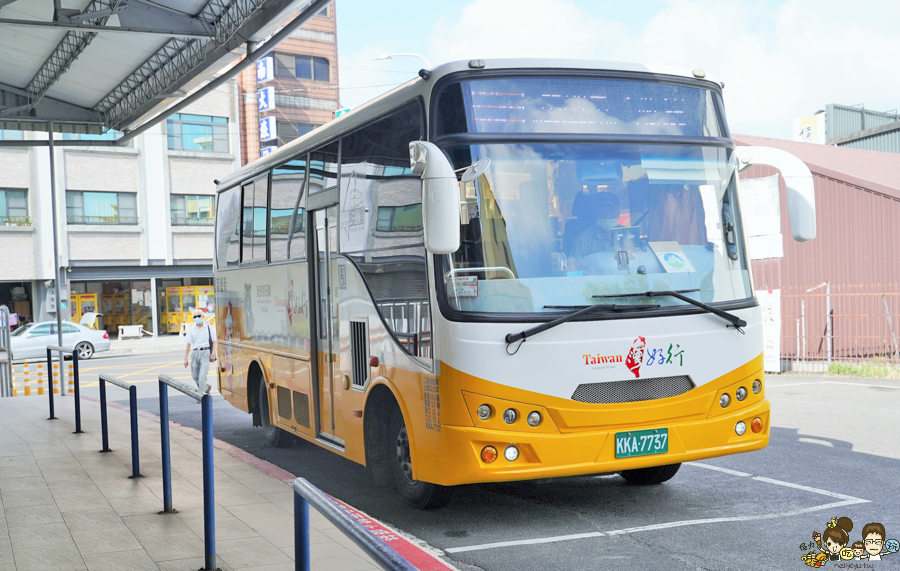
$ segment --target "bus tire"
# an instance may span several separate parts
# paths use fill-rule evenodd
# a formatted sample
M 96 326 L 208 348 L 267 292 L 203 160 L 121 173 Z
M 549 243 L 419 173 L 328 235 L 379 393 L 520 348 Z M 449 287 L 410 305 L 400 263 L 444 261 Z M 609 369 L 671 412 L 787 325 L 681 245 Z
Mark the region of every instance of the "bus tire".
M 411 505 L 419 509 L 433 509 L 446 505 L 450 498 L 452 488 L 412 479 L 412 469 L 409 447 L 409 439 L 404 419 L 400 411 L 396 409 L 391 416 L 389 427 L 388 436 L 385 442 L 387 446 L 386 455 L 390 460 L 390 470 L 392 474 L 392 478 L 399 494 Z
M 680 468 L 681 464 L 676 464 L 659 466 L 622 471 L 620 474 L 625 480 L 631 483 L 641 485 L 656 485 L 667 481 L 674 477 Z
M 289 434 L 282 429 L 271 424 L 269 401 L 265 382 L 259 382 L 259 406 L 261 425 L 268 443 L 275 447 L 285 447 L 289 445 Z

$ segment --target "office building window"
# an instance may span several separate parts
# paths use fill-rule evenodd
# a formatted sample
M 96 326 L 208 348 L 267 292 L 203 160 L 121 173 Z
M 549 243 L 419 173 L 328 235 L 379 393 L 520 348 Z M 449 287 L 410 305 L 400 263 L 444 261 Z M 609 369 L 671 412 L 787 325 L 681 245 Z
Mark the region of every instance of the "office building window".
M 24 132 L 19 130 L 6 130 L 0 129 L 0 140 L 24 140 Z
M 102 192 L 76 191 L 66 191 L 67 224 L 121 224 L 132 225 L 138 223 L 136 207 L 136 194 L 130 193 Z
M 171 222 L 173 226 L 195 225 L 214 225 L 214 197 L 206 195 L 170 195 L 171 217 Z
M 167 119 L 167 132 L 168 148 L 173 150 L 229 152 L 228 136 L 228 118 L 183 114 L 175 114 Z
M 27 204 L 27 190 L 16 190 L 0 189 L 0 225 L 13 226 L 29 226 L 31 223 L 28 213 Z
M 275 54 L 275 75 L 278 77 L 287 77 L 305 80 L 310 80 L 318 82 L 330 82 L 330 65 L 327 59 L 310 56 L 295 56 L 284 54 Z

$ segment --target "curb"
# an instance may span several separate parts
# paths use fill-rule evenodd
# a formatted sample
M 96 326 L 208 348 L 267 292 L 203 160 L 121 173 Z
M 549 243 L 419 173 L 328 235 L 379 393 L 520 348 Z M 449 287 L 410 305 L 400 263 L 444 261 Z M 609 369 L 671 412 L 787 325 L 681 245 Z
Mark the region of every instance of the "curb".
M 346 512 L 388 546 L 399 554 L 420 571 L 459 571 L 439 557 L 436 552 L 443 552 L 421 540 L 381 522 L 365 513 L 334 497 L 326 494 L 335 504 Z M 259 458 L 231 444 L 214 437 L 213 442 L 214 447 L 237 459 L 282 482 L 291 490 L 297 476 L 277 466 Z M 170 420 L 170 425 L 176 429 L 199 440 L 202 440 L 202 431 L 179 424 Z M 138 416 L 159 423 L 159 416 L 146 411 L 138 410 Z M 107 401 L 107 406 L 129 411 L 129 407 L 113 402 Z M 99 399 L 83 396 L 83 400 L 99 403 Z

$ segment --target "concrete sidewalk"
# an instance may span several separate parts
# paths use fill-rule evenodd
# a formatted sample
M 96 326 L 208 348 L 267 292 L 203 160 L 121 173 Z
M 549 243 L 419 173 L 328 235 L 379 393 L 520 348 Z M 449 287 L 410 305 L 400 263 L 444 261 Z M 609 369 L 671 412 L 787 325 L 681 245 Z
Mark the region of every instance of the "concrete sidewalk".
M 160 424 L 147 414 L 139 418 L 140 466 L 143 478 L 131 479 L 130 425 L 127 411 L 109 407 L 110 453 L 100 453 L 99 404 L 82 400 L 83 434 L 74 434 L 74 406 L 72 397 L 55 398 L 57 420 L 47 421 L 47 397 L 0 398 L 0 524 L 0 571 L 55 570 L 190 570 L 204 567 L 201 442 L 196 431 L 173 425 L 170 431 L 172 470 L 173 506 L 179 513 L 163 514 L 159 432 Z M 266 474 L 220 444 L 215 451 L 216 528 L 218 565 L 223 571 L 242 569 L 264 571 L 293 571 L 293 492 L 286 482 Z M 312 569 L 360 571 L 378 569 L 373 561 L 317 512 L 311 509 Z

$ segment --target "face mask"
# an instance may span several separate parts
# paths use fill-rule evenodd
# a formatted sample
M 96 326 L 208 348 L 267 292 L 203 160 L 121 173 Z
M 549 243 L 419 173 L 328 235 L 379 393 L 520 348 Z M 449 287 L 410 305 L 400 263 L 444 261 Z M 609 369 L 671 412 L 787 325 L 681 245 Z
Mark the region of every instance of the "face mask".
M 203 322 L 203 317 L 201 316 L 196 316 L 193 318 L 195 323 L 200 324 Z
M 597 225 L 601 227 L 604 230 L 609 230 L 616 226 L 617 222 L 616 218 L 601 218 L 597 220 Z

